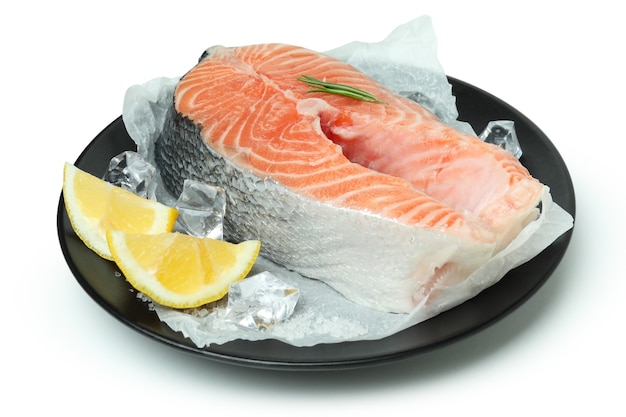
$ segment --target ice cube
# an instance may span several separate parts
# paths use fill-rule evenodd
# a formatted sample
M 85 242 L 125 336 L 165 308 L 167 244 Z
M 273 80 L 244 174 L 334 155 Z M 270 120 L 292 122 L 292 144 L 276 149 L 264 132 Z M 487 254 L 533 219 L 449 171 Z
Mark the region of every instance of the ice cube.
M 290 317 L 294 310 L 299 298 L 299 290 L 289 285 L 268 272 L 262 272 L 230 285 L 228 299 L 224 320 L 244 328 L 261 331 L 265 331 L 272 327 L 279 322 L 283 321 Z
M 513 155 L 518 159 L 522 156 L 522 150 L 519 143 L 513 121 L 507 120 L 498 120 L 489 122 L 486 128 L 478 137 L 488 143 L 491 143 L 501 147 Z
M 177 222 L 185 233 L 193 236 L 206 238 L 223 239 L 223 222 L 226 206 L 226 197 L 224 189 L 220 187 L 211 185 L 191 179 L 186 179 L 183 186 L 183 190 L 178 199 L 175 206 L 179 213 Z
M 156 169 L 148 162 L 143 159 L 138 153 L 131 151 L 125 151 L 114 157 L 110 161 L 109 166 L 103 177 L 104 180 L 115 185 L 132 192 L 142 197 L 153 200 L 157 200 L 155 194 L 157 185 L 155 177 Z

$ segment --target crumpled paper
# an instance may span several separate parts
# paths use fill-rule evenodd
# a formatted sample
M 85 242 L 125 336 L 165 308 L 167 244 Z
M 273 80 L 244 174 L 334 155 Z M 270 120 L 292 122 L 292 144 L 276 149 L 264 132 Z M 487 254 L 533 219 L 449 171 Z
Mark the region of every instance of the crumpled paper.
M 542 201 L 542 211 L 538 219 L 527 226 L 512 243 L 462 283 L 444 289 L 436 305 L 420 305 L 408 314 L 385 313 L 354 304 L 320 281 L 309 279 L 261 257 L 257 261 L 249 275 L 267 271 L 300 290 L 300 299 L 291 317 L 264 332 L 245 329 L 224 320 L 226 299 L 196 309 L 178 310 L 152 303 L 160 320 L 190 339 L 200 348 L 239 339 L 248 340 L 276 339 L 295 346 L 310 346 L 318 344 L 362 340 L 376 340 L 393 334 L 428 319 L 473 297 L 481 291 L 497 282 L 510 270 L 534 257 L 573 226 L 573 217 L 552 201 L 549 191 L 546 186 Z M 436 40 L 429 17 L 421 17 L 397 28 L 385 41 L 373 44 L 355 42 L 328 52 L 339 59 L 345 60 L 382 83 L 404 95 L 415 99 L 447 122 L 462 130 L 473 132 L 469 125 L 457 121 L 458 114 L 450 86 L 436 56 Z M 158 78 L 141 85 L 132 86 L 127 90 L 123 110 L 123 119 L 129 134 L 137 144 L 139 153 L 152 162 L 152 146 L 161 129 L 178 78 Z M 160 183 L 156 199 L 171 205 L 178 197 L 169 195 Z

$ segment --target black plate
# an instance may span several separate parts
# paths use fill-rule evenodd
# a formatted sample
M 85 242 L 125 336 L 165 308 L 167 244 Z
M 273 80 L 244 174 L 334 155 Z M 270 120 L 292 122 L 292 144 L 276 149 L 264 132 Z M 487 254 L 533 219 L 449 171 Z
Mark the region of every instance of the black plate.
M 126 325 L 149 337 L 176 348 L 213 360 L 247 366 L 274 369 L 303 369 L 313 370 L 355 368 L 404 359 L 445 345 L 481 330 L 508 314 L 534 294 L 550 276 L 561 260 L 570 241 L 572 230 L 564 234 L 535 258 L 511 271 L 498 283 L 461 305 L 429 320 L 381 340 L 326 344 L 302 348 L 275 341 L 233 341 L 220 346 L 199 349 L 189 340 L 160 321 L 155 313 L 137 298 L 123 278 L 113 278 L 117 269 L 114 264 L 99 257 L 83 245 L 71 228 L 61 195 L 58 210 L 58 233 L 61 247 L 68 265 L 80 285 L 103 308 Z M 571 214 L 575 216 L 575 199 L 573 186 L 566 166 L 557 150 L 540 129 L 518 111 L 497 98 L 469 84 L 450 78 L 460 114 L 460 119 L 470 122 L 477 132 L 481 132 L 490 120 L 513 120 L 524 152 L 522 162 L 537 179 L 550 186 L 554 201 Z M 120 116 L 103 130 L 87 147 L 76 161 L 77 167 L 101 177 L 111 158 L 125 150 L 136 150 L 135 145 L 128 135 Z

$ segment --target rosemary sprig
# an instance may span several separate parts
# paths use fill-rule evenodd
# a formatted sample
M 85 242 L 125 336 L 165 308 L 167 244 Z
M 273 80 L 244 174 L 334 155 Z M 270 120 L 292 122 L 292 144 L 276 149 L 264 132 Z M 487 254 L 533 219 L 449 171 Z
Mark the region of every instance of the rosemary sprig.
M 308 90 L 309 93 L 316 92 L 326 93 L 340 95 L 350 97 L 359 100 L 384 104 L 388 104 L 387 103 L 379 99 L 370 93 L 347 85 L 333 83 L 322 81 L 307 75 L 303 75 L 296 80 L 306 83 L 314 89 Z

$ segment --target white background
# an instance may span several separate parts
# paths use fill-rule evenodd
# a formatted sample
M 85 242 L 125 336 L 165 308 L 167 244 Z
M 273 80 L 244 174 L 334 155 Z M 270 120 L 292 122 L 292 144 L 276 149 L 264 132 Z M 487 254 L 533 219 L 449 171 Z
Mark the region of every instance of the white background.
M 624 134 L 624 15 L 612 1 L 575 2 L 395 1 L 374 2 L 322 1 L 143 1 L 71 2 L 3 2 L 0 8 L 0 117 L 3 240 L 0 300 L 2 335 L 0 415 L 30 415 L 33 410 L 103 415 L 163 415 L 177 413 L 236 415 L 338 415 L 348 413 L 434 415 L 456 415 L 479 412 L 489 415 L 543 415 L 556 414 L 624 415 L 624 331 L 626 284 L 623 268 L 625 230 L 623 204 Z M 560 150 L 573 178 L 577 199 L 576 229 L 567 254 L 551 278 L 527 303 L 502 320 L 478 334 L 438 350 L 394 364 L 350 371 L 315 373 L 266 371 L 216 363 L 174 350 L 129 329 L 98 306 L 77 284 L 62 256 L 57 237 L 56 214 L 64 161 L 73 162 L 91 139 L 120 114 L 126 87 L 155 77 L 181 75 L 193 65 L 202 50 L 217 43 L 229 46 L 278 41 L 325 51 L 353 40 L 380 41 L 395 27 L 423 14 L 431 15 L 439 42 L 439 58 L 447 73 L 498 96 L 533 120 Z

